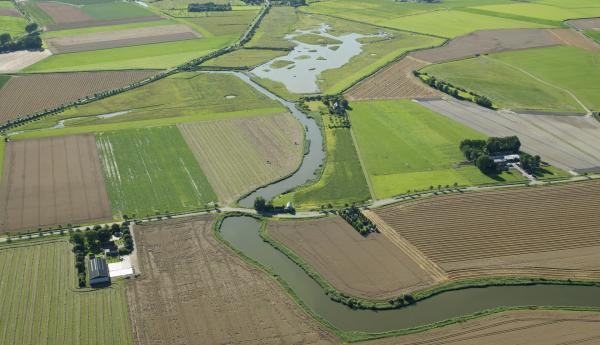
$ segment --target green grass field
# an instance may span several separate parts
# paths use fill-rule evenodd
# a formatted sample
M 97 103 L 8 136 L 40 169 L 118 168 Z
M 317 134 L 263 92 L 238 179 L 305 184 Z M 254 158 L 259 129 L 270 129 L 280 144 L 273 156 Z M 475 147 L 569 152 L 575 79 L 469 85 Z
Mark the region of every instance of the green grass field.
M 118 132 L 105 132 L 97 134 L 97 141 L 111 205 L 115 215 L 124 215 L 141 217 L 161 213 L 200 209 L 205 207 L 206 203 L 218 200 L 200 167 L 176 126 L 116 131 Z
M 295 208 L 310 209 L 330 204 L 341 207 L 354 202 L 361 202 L 370 199 L 370 192 L 359 161 L 353 142 L 350 130 L 346 128 L 329 128 L 331 120 L 329 115 L 324 115 L 323 120 L 323 126 L 325 134 L 327 151 L 327 160 L 321 177 L 317 182 L 282 196 L 273 202 L 277 205 L 285 205 L 288 201 L 292 201 Z
M 75 261 L 67 238 L 55 238 L 26 240 L 0 245 L 0 292 L 0 331 L 0 344 L 9 345 L 43 344 L 52 345 L 128 345 L 133 344 L 133 336 L 128 315 L 128 307 L 124 282 L 115 280 L 109 288 L 94 290 L 76 288 Z
M 457 145 L 465 138 L 485 138 L 485 136 L 450 119 L 429 110 L 409 100 L 393 101 L 385 101 L 374 101 L 352 102 L 350 116 L 360 155 L 364 164 L 376 198 L 379 199 L 405 193 L 409 190 L 421 190 L 440 185 L 475 185 L 500 182 L 523 181 L 519 174 L 505 173 L 494 178 L 484 175 L 475 167 L 471 165 L 456 167 L 464 158 Z
M 99 21 L 114 20 L 139 17 L 152 16 L 154 15 L 154 13 L 143 7 L 130 2 L 116 1 L 118 2 L 106 2 L 90 4 L 86 4 L 81 8 L 85 13 L 93 19 Z
M 574 18 L 584 18 L 600 16 L 600 3 L 584 8 L 569 8 L 560 6 L 545 4 L 522 2 L 524 3 L 516 3 L 500 5 L 492 5 L 477 7 L 474 8 L 497 13 L 501 15 L 510 15 L 523 16 L 523 15 L 546 20 L 561 21 Z
M 288 40 L 284 39 L 284 36 L 289 33 L 294 31 L 299 20 L 297 10 L 291 7 L 273 7 L 265 17 L 254 35 L 250 41 L 245 45 L 249 47 L 278 48 L 293 48 L 293 43 Z
M 286 55 L 288 52 L 277 50 L 255 49 L 239 49 L 230 53 L 217 57 L 219 58 L 209 60 L 201 66 L 237 67 L 254 67 L 260 65 L 280 56 Z
M 25 69 L 25 72 L 54 72 L 127 69 L 165 69 L 179 65 L 225 46 L 235 39 L 231 37 L 223 36 L 224 37 L 204 38 L 165 43 L 151 44 L 119 48 L 54 55 L 35 64 Z
M 429 66 L 422 70 L 427 73 L 452 84 L 466 89 L 489 98 L 500 108 L 520 109 L 529 109 L 547 111 L 583 112 L 579 104 L 566 92 L 551 86 L 544 84 L 520 71 L 505 65 L 493 59 L 486 57 L 478 57 L 469 59 Z
M 269 99 L 234 75 L 222 74 L 188 72 L 175 75 L 133 90 L 85 105 L 69 109 L 62 113 L 19 127 L 19 130 L 43 130 L 32 133 L 40 135 L 57 135 L 118 129 L 121 127 L 130 128 L 173 124 L 185 122 L 270 114 L 286 111 L 279 103 Z M 109 118 L 97 118 L 96 115 L 115 113 L 129 110 L 129 113 Z M 74 119 L 64 123 L 66 128 L 51 129 L 59 120 Z M 226 98 L 226 96 L 236 96 L 233 98 Z
M 600 30 L 590 30 L 586 31 L 586 34 L 593 38 L 595 40 L 599 43 L 600 43 Z
M 23 18 L 10 16 L 0 16 L 0 33 L 8 33 L 14 38 L 25 34 L 25 27 L 27 24 L 27 20 Z
M 258 13 L 259 11 L 258 7 L 254 6 L 250 10 L 238 11 L 199 13 L 199 17 L 188 17 L 190 12 L 183 12 L 185 17 L 177 19 L 191 26 L 199 32 L 205 37 L 228 37 L 232 38 L 231 43 L 237 40 L 247 29 Z
M 0 91 L 4 85 L 10 80 L 11 76 L 7 75 L 0 75 Z

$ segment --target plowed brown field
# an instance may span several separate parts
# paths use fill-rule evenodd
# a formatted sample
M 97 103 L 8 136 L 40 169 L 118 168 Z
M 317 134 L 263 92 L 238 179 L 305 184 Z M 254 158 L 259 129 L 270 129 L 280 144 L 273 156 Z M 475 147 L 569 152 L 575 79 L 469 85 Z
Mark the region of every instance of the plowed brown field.
M 141 345 L 176 344 L 197 345 L 228 344 L 264 345 L 273 344 L 336 344 L 334 338 L 319 328 L 315 322 L 288 296 L 280 286 L 263 271 L 251 267 L 213 237 L 211 216 L 187 220 L 173 220 L 134 228 L 142 277 L 131 282 L 128 287 L 129 308 L 133 326 L 135 343 Z
M 278 114 L 266 116 L 242 118 L 182 124 L 179 127 L 186 141 L 190 147 L 218 197 L 223 204 L 229 204 L 245 194 L 259 187 L 279 179 L 291 173 L 297 168 L 301 161 L 304 149 L 303 142 L 303 130 L 298 121 L 289 114 Z
M 85 72 L 75 73 L 61 73 L 22 75 L 13 76 L 0 91 L 0 124 L 7 121 L 72 102 L 87 96 L 92 96 L 96 93 L 125 86 L 149 77 L 157 73 L 156 71 L 146 70 L 134 71 Z
M 579 29 L 586 30 L 599 29 L 600 27 L 600 18 L 587 18 L 589 19 L 584 19 L 568 20 L 567 23 Z
M 89 21 L 94 20 L 83 11 L 83 10 L 76 6 L 63 3 L 55 2 L 38 2 L 36 5 L 43 11 L 50 16 L 55 24 L 71 23 Z
M 406 292 L 424 288 L 433 283 L 432 277 L 383 235 L 376 233 L 370 234 L 367 238 L 361 235 L 345 221 L 337 216 L 332 218 L 298 221 L 277 221 L 269 222 L 268 231 L 271 236 L 298 254 L 337 289 L 350 295 L 374 299 L 384 299 L 401 295 Z
M 421 252 L 447 272 L 450 278 L 478 277 L 483 275 L 506 276 L 514 275 L 565 278 L 600 279 L 600 233 L 598 229 L 600 214 L 596 211 L 600 205 L 600 180 L 553 186 L 524 188 L 513 190 L 501 190 L 430 198 L 396 205 L 375 210 L 376 214 L 400 235 L 412 243 Z
M 109 202 L 93 135 L 72 136 L 8 142 L 5 149 L 4 171 L 0 188 L 0 232 L 27 229 L 35 229 L 39 227 L 60 224 L 64 225 L 97 220 L 106 220 L 112 218 Z
M 429 87 L 414 76 L 413 71 L 424 67 L 428 63 L 407 56 L 383 69 L 354 86 L 344 94 L 350 100 L 389 99 L 416 98 L 423 98 L 440 97 L 441 93 L 434 89 Z
M 588 37 L 581 33 L 577 31 L 569 29 L 551 29 L 550 32 L 560 41 L 564 44 L 576 47 L 582 49 L 597 53 L 600 52 L 600 45 Z
M 13 8 L 0 8 L 0 16 L 7 16 L 18 17 L 22 17 L 19 11 Z
M 479 31 L 451 40 L 441 47 L 419 51 L 409 54 L 417 59 L 433 63 L 462 59 L 480 54 L 485 54 L 512 50 L 516 50 L 549 46 L 563 44 L 559 40 L 546 29 L 502 29 L 498 30 L 489 30 Z

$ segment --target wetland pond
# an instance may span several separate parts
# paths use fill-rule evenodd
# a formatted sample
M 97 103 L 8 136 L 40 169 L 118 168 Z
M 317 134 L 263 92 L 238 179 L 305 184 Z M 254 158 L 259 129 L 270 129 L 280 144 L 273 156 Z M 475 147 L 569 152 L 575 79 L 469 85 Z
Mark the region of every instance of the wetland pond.
M 550 285 L 506 286 L 467 289 L 445 292 L 418 302 L 414 305 L 400 309 L 379 311 L 367 310 L 355 310 L 329 299 L 320 286 L 297 265 L 286 256 L 264 241 L 259 235 L 260 222 L 252 217 L 226 217 L 221 226 L 220 231 L 223 237 L 235 247 L 249 257 L 268 267 L 287 282 L 297 295 L 312 310 L 338 328 L 349 331 L 382 332 L 408 328 L 432 323 L 455 317 L 502 306 L 550 305 L 555 306 L 600 306 L 600 287 L 586 286 Z
M 331 35 L 327 32 L 330 27 L 326 24 L 322 24 L 318 29 L 308 30 L 296 30 L 296 32 L 285 37 L 296 45 L 288 55 L 276 58 L 250 71 L 258 77 L 264 78 L 283 83 L 290 92 L 301 94 L 319 93 L 318 78 L 323 71 L 341 67 L 349 62 L 351 58 L 362 52 L 362 43 L 358 40 L 369 37 L 379 37 L 386 34 L 368 35 L 354 33 L 338 36 Z

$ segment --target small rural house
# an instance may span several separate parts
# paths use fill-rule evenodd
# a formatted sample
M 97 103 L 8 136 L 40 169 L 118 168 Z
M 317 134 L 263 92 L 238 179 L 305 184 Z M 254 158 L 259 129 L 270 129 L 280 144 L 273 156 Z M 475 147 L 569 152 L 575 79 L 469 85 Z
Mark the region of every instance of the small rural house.
M 89 260 L 89 276 L 90 286 L 93 287 L 105 286 L 110 284 L 110 279 L 108 265 L 103 258 L 94 258 Z

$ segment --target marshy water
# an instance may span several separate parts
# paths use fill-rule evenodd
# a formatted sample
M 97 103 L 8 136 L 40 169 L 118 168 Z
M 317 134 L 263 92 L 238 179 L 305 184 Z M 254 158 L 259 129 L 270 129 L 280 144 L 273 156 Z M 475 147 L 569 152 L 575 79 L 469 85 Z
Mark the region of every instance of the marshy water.
M 366 35 L 354 33 L 338 36 L 331 35 L 327 31 L 331 28 L 326 24 L 322 24 L 319 28 L 312 30 L 298 30 L 294 33 L 286 36 L 286 38 L 296 44 L 295 48 L 285 56 L 279 57 L 257 67 L 251 71 L 254 75 L 283 83 L 291 93 L 319 93 L 318 79 L 320 74 L 324 71 L 341 67 L 349 62 L 351 58 L 361 53 L 363 44 L 359 40 L 363 38 L 385 35 Z M 322 37 L 325 43 L 321 44 L 314 44 L 304 43 L 294 38 L 302 35 L 317 35 Z M 336 43 L 326 45 L 327 41 Z
M 273 272 L 285 280 L 303 302 L 316 313 L 340 329 L 370 332 L 382 332 L 403 329 L 427 324 L 502 306 L 550 305 L 555 306 L 600 306 L 600 287 L 586 286 L 552 285 L 506 286 L 479 288 L 472 288 L 442 293 L 418 302 L 414 305 L 400 309 L 379 311 L 367 310 L 355 310 L 331 300 L 319 285 L 298 266 L 286 256 L 264 241 L 259 235 L 260 222 L 250 217 L 229 217 L 224 220 L 220 229 L 221 235 L 235 247 L 251 258 L 270 268 Z

